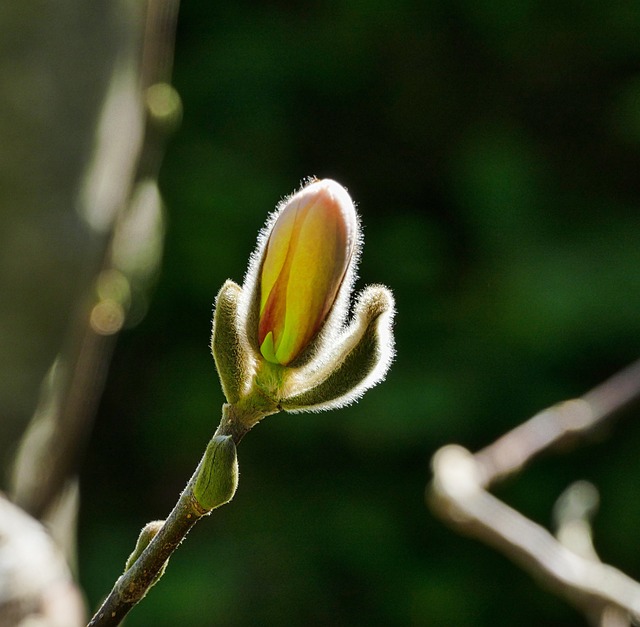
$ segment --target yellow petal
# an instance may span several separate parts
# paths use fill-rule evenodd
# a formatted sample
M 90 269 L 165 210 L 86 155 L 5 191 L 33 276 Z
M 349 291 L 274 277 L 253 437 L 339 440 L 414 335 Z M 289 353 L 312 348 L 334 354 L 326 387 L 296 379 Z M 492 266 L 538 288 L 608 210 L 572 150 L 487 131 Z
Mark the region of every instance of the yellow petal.
M 287 365 L 303 351 L 321 328 L 334 302 L 347 270 L 354 250 L 357 227 L 357 219 L 352 201 L 344 188 L 334 181 L 323 180 L 312 183 L 293 196 L 282 209 L 273 227 L 265 250 L 260 277 L 260 314 L 258 338 L 263 356 L 270 362 Z

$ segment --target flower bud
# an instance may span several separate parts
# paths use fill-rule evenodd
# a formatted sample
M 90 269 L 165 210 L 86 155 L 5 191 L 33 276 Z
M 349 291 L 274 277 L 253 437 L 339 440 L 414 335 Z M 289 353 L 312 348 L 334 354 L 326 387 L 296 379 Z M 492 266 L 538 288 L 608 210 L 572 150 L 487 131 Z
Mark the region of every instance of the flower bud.
M 231 436 L 214 436 L 208 445 L 200 465 L 193 489 L 194 496 L 203 509 L 209 511 L 227 503 L 233 498 L 238 485 L 238 464 L 235 444 Z
M 383 380 L 394 357 L 393 320 L 395 309 L 393 295 L 386 287 L 377 285 L 367 287 L 356 297 L 352 320 L 348 319 L 352 293 L 362 242 L 359 218 L 348 192 L 334 180 L 314 180 L 280 203 L 261 231 L 241 287 L 227 280 L 216 300 L 211 347 L 227 401 L 223 433 L 232 433 L 235 442 L 265 416 L 281 410 L 292 412 L 317 411 L 340 407 L 355 401 L 367 390 Z M 196 499 L 209 487 L 212 475 L 203 459 L 203 467 L 195 486 Z
M 352 200 L 346 190 L 334 180 L 326 179 L 311 183 L 289 198 L 278 214 L 269 234 L 263 256 L 259 278 L 259 302 L 258 343 L 262 356 L 269 362 L 286 366 L 296 359 L 309 345 L 321 329 L 335 301 L 352 259 L 358 238 L 358 220 Z

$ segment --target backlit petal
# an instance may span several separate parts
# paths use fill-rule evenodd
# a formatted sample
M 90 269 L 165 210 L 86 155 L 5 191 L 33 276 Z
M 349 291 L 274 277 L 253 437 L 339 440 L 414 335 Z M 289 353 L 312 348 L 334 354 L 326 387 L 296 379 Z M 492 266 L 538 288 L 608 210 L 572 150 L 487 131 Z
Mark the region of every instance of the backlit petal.
M 263 356 L 270 362 L 287 365 L 301 353 L 321 328 L 333 304 L 352 257 L 356 238 L 357 219 L 352 201 L 344 188 L 334 181 L 324 180 L 312 183 L 293 196 L 281 210 L 269 236 L 264 254 L 260 279 L 260 311 L 258 340 Z

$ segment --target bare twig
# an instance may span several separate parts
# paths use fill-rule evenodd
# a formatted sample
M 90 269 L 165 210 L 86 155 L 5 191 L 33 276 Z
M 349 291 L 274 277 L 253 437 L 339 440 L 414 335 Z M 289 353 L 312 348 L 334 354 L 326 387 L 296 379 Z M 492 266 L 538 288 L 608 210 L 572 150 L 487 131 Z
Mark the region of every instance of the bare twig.
M 553 509 L 553 516 L 556 527 L 556 537 L 560 543 L 577 555 L 597 563 L 601 562 L 593 544 L 593 533 L 591 521 L 597 510 L 599 503 L 599 494 L 597 488 L 592 484 L 586 481 L 577 481 L 570 485 L 558 498 Z M 595 627 L 630 627 L 630 619 L 628 613 L 617 606 L 598 604 L 591 613 L 585 612 L 591 624 Z
M 603 606 L 613 605 L 625 609 L 633 615 L 640 616 L 640 584 L 614 568 L 580 556 L 563 546 L 548 531 L 505 504 L 482 488 L 480 481 L 479 468 L 472 454 L 461 447 L 449 446 L 437 452 L 433 460 L 434 479 L 430 492 L 430 503 L 435 512 L 462 531 L 487 543 L 506 555 L 523 568 L 583 609 L 591 612 L 596 604 Z
M 596 387 L 580 398 L 569 400 L 544 410 L 501 437 L 491 444 L 475 454 L 476 461 L 481 469 L 481 482 L 483 486 L 488 486 L 518 471 L 536 456 L 551 447 L 588 434 L 593 429 L 632 401 L 640 397 L 640 360 L 628 367 Z
M 462 447 L 448 446 L 439 450 L 432 460 L 434 477 L 428 491 L 428 500 L 434 512 L 456 528 L 493 546 L 549 587 L 565 597 L 590 616 L 599 615 L 601 625 L 623 624 L 629 617 L 640 618 L 640 584 L 616 569 L 567 548 L 545 529 L 527 518 L 486 491 L 489 486 L 521 469 L 537 455 L 553 446 L 574 438 L 585 436 L 623 407 L 640 396 L 640 361 L 632 365 L 578 399 L 567 401 L 543 411 L 517 427 L 474 455 Z

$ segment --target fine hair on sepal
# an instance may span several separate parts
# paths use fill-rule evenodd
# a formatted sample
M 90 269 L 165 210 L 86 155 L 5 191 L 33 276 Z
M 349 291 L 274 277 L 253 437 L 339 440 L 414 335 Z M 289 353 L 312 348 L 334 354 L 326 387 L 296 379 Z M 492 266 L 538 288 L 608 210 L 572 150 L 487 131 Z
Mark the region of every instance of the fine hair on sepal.
M 242 328 L 239 324 L 239 310 L 242 293 L 242 288 L 232 281 L 227 279 L 216 297 L 212 329 L 211 348 L 225 397 L 229 403 L 236 403 L 246 393 L 255 369 L 255 360 L 252 355 Z
M 395 311 L 394 298 L 385 286 L 373 285 L 364 289 L 357 299 L 352 323 L 342 332 L 336 345 L 325 353 L 317 355 L 317 360 L 312 367 L 301 369 L 292 376 L 290 394 L 279 402 L 282 409 L 289 412 L 318 411 L 341 407 L 356 401 L 369 389 L 384 379 L 395 354 L 392 328 Z

